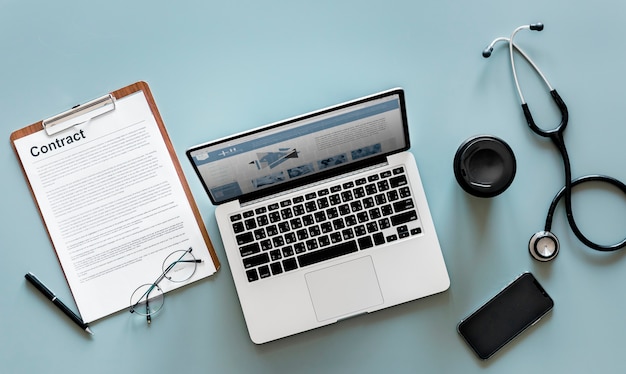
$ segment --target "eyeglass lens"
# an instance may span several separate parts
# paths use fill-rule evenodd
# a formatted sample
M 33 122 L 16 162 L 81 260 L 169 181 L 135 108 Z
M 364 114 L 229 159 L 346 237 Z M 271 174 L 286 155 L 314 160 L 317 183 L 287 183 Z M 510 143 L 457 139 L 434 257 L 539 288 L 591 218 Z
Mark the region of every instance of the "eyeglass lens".
M 162 274 L 154 283 L 141 285 L 135 290 L 131 296 L 130 303 L 130 311 L 143 316 L 149 316 L 156 313 L 163 307 L 164 301 L 164 295 L 159 283 L 164 277 L 170 281 L 175 282 L 183 282 L 191 278 L 196 271 L 197 263 L 202 262 L 194 257 L 191 252 L 191 247 L 187 250 L 181 250 L 175 251 L 168 255 L 165 259 L 162 266 Z

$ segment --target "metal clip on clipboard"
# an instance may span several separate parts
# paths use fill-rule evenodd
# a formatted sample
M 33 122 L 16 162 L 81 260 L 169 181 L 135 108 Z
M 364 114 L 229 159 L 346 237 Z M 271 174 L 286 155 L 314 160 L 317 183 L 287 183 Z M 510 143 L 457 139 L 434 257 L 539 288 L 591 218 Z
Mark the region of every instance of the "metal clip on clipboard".
M 109 112 L 115 109 L 115 97 L 111 94 L 109 94 L 75 107 L 69 110 L 49 118 L 42 121 L 43 128 L 49 136 L 57 133 L 66 129 L 86 122 L 94 118 Z

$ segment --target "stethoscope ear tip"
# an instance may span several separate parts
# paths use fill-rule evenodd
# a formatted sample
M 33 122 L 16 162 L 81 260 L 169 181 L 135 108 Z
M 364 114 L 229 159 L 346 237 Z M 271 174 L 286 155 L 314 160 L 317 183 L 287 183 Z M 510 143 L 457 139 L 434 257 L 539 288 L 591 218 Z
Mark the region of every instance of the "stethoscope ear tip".
M 546 262 L 551 260 L 555 258 L 558 254 L 560 246 L 557 237 L 552 233 L 548 231 L 540 231 L 532 236 L 529 242 L 529 251 L 532 257 L 537 260 L 542 262 Z
M 537 23 L 533 24 L 530 24 L 530 30 L 537 31 L 542 31 L 544 29 L 544 25 L 541 23 Z

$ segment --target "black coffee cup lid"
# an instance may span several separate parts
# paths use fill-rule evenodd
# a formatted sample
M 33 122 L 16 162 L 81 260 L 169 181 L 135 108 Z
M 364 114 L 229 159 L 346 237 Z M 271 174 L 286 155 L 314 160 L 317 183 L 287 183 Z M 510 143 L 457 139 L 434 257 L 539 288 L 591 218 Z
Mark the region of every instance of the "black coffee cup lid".
M 454 171 L 457 182 L 467 192 L 478 197 L 494 197 L 506 190 L 513 181 L 516 171 L 516 161 L 512 150 L 506 142 L 494 136 L 483 135 L 467 139 L 457 150 L 454 160 Z

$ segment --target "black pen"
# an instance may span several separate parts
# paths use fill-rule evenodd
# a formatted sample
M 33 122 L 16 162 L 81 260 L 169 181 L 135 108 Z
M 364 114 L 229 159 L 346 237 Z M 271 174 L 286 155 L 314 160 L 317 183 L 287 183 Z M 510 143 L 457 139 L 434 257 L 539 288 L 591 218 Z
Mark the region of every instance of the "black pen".
M 55 294 L 48 288 L 33 274 L 29 272 L 25 276 L 26 280 L 28 281 L 48 299 L 73 321 L 75 323 L 87 332 L 92 335 L 94 334 L 89 328 L 88 324 L 83 322 L 82 318 L 76 314 L 64 304 L 61 300 L 57 298 Z

